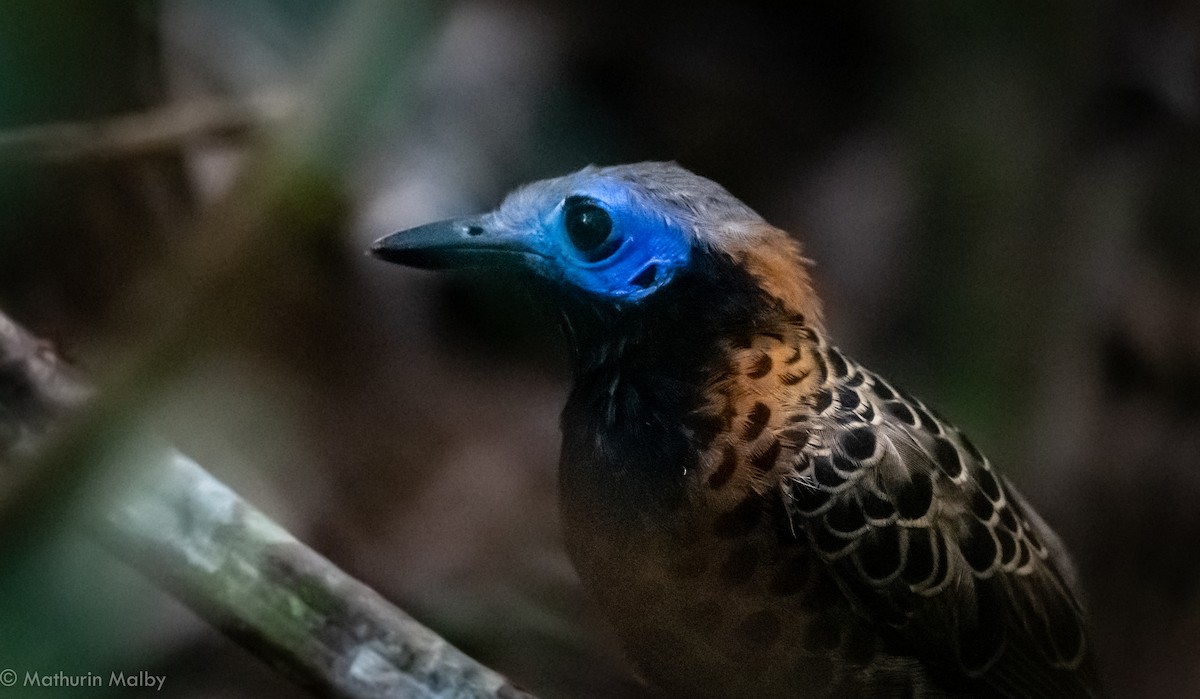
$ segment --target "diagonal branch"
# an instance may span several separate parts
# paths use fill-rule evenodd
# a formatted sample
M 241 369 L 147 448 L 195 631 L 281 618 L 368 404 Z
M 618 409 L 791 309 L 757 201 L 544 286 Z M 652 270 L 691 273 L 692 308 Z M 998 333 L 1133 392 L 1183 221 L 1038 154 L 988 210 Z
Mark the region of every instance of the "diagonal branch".
M 100 510 L 91 532 L 107 549 L 153 579 L 228 636 L 304 685 L 337 697 L 357 698 L 398 697 L 416 699 L 453 696 L 468 699 L 533 699 L 496 672 L 480 664 L 299 541 L 181 453 L 163 444 L 142 443 L 115 451 L 109 472 L 123 484 Z M 65 373 L 51 350 L 0 313 L 0 434 L 13 437 L 0 444 L 0 458 L 31 451 L 51 420 L 82 404 L 87 388 Z
M 167 105 L 146 112 L 115 116 L 103 121 L 39 124 L 0 132 L 0 163 L 29 161 L 62 162 L 136 157 L 156 153 L 173 152 L 180 147 L 202 138 L 236 137 L 250 133 L 261 127 L 282 122 L 290 110 L 291 100 L 275 94 L 247 102 L 222 101 L 214 99 L 190 101 Z

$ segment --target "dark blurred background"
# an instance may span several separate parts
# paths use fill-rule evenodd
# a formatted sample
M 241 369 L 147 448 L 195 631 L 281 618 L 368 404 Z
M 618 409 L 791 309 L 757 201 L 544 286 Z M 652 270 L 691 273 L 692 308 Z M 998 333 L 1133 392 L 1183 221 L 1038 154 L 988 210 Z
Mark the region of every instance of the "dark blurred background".
M 1200 5 L 1193 1 L 931 2 L 906 10 L 887 4 L 475 0 L 427 5 L 403 61 L 385 53 L 372 69 L 406 74 L 375 117 L 343 124 L 360 153 L 336 184 L 345 197 L 330 220 L 336 240 L 271 294 L 237 295 L 254 270 L 225 285 L 251 318 L 190 352 L 145 408 L 143 419 L 317 549 L 463 648 L 545 698 L 639 696 L 609 632 L 581 592 L 562 551 L 556 508 L 557 417 L 569 382 L 561 343 L 543 310 L 511 280 L 435 276 L 380 264 L 361 254 L 372 239 L 415 223 L 492 208 L 513 185 L 595 164 L 669 158 L 716 181 L 807 245 L 836 339 L 848 353 L 935 405 L 974 437 L 1062 535 L 1078 561 L 1104 673 L 1114 697 L 1200 697 Z M 241 166 L 289 125 L 287 114 L 339 108 L 311 84 L 339 50 L 328 43 L 351 4 L 329 0 L 168 0 L 116 3 L 10 0 L 0 12 L 0 307 L 101 380 L 156 340 L 182 251 L 202 249 L 210 265 L 239 254 L 203 237 L 220 226 L 220 205 L 248 183 Z M 40 670 L 148 670 L 168 676 L 162 693 L 175 697 L 295 695 L 300 692 L 105 554 L 69 537 L 52 542 L 5 597 L 0 666 Z M 100 124 L 137 116 L 130 139 L 100 128 L 96 151 L 59 153 L 21 147 L 45 124 Z M 269 251 L 280 258 L 313 254 L 275 221 Z

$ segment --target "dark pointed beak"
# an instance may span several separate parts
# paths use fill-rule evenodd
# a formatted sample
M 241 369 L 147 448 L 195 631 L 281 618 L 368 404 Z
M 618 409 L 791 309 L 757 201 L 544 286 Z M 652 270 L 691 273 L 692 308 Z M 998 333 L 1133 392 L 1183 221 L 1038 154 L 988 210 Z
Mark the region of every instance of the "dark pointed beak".
M 506 260 L 515 261 L 536 255 L 527 237 L 507 231 L 497 230 L 487 215 L 453 219 L 424 225 L 392 234 L 376 240 L 369 251 L 376 257 L 389 262 L 425 269 L 441 269 L 493 265 Z

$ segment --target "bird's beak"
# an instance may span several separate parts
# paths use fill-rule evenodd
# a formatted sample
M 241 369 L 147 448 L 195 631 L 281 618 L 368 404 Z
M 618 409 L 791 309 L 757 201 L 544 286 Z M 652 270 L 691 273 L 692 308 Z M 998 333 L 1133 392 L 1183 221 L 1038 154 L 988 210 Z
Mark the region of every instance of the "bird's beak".
M 489 215 L 453 219 L 424 225 L 392 234 L 376 240 L 369 251 L 375 256 L 386 261 L 424 269 L 442 269 L 496 265 L 506 261 L 519 263 L 538 256 L 530 236 L 498 227 Z

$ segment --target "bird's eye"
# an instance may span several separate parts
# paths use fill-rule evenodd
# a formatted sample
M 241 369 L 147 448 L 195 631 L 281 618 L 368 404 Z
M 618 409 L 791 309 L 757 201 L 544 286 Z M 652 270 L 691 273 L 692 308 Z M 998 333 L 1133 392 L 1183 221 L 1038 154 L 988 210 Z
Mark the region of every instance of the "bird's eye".
M 619 246 L 619 237 L 612 235 L 613 223 L 611 215 L 592 198 L 584 196 L 569 196 L 564 203 L 564 223 L 567 234 L 572 244 L 580 255 L 589 262 L 595 262 L 610 256 Z

